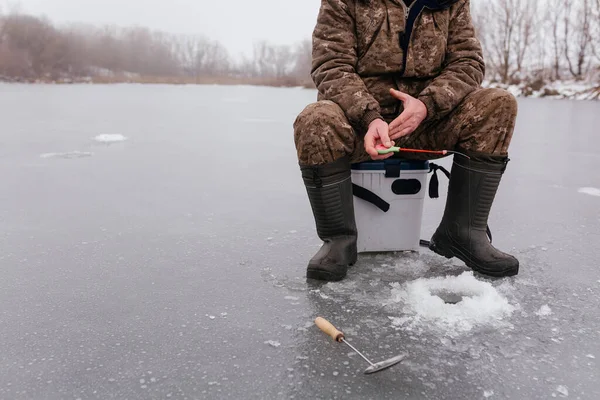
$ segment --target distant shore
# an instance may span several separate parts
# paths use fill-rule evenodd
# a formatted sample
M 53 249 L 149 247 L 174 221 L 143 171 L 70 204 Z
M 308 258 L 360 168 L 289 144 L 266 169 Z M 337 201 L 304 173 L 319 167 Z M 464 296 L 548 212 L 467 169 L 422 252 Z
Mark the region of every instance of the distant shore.
M 262 86 L 282 88 L 298 87 L 308 89 L 315 89 L 314 82 L 291 77 L 271 78 L 239 77 L 232 76 L 222 77 L 159 77 L 128 75 L 118 76 L 102 76 L 54 79 L 49 78 L 27 79 L 12 79 L 0 76 L 0 82 L 7 83 L 42 84 L 158 84 L 181 85 L 239 85 Z M 566 99 L 581 100 L 600 100 L 600 83 L 569 81 L 539 82 L 525 82 L 510 85 L 493 82 L 484 81 L 482 87 L 502 88 L 509 91 L 517 97 Z
M 131 75 L 115 76 L 105 76 L 73 77 L 53 79 L 51 78 L 19 79 L 9 78 L 0 76 L 0 82 L 9 83 L 40 84 L 148 84 L 197 85 L 245 85 L 260 86 L 283 87 L 302 87 L 314 90 L 315 86 L 310 80 L 290 77 L 273 78 L 243 77 L 228 76 L 224 77 L 209 77 L 205 76 L 199 77 L 169 77 L 139 76 L 132 74 Z

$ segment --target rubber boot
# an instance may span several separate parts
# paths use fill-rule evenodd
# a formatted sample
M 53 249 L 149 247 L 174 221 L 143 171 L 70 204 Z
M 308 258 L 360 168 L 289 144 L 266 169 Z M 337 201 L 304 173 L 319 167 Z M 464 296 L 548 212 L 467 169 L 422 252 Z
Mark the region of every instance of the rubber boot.
M 307 269 L 307 278 L 326 281 L 339 281 L 346 277 L 348 267 L 355 264 L 357 259 L 357 231 L 355 221 L 350 162 L 348 156 L 331 163 L 318 166 L 301 166 L 301 172 L 311 206 L 316 225 L 317 234 L 324 243 L 320 249 L 309 262 Z
M 485 275 L 496 277 L 504 277 L 517 275 L 519 270 L 519 262 L 516 258 L 493 247 L 487 235 L 488 217 L 503 174 L 509 161 L 508 157 L 469 153 L 471 160 L 455 155 L 450 178 L 447 201 L 442 221 L 431 239 L 429 248 L 436 253 L 448 258 L 457 257 L 473 270 Z

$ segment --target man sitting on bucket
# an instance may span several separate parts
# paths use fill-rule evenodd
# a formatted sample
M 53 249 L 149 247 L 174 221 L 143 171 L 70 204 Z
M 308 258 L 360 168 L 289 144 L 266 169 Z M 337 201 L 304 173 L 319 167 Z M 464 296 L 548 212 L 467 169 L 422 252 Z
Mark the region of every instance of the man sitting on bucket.
M 485 67 L 480 43 L 475 34 L 470 9 L 470 0 L 322 0 L 313 37 L 312 77 L 318 89 L 318 98 L 301 112 L 294 123 L 294 138 L 302 176 L 315 219 L 317 232 L 324 244 L 308 264 L 307 275 L 309 279 L 335 281 L 343 279 L 357 259 L 357 231 L 354 217 L 351 163 L 389 158 L 393 154 L 379 155 L 377 150 L 394 145 L 407 148 L 460 151 L 471 158 L 454 156 L 444 216 L 431 240 L 430 249 L 443 256 L 459 258 L 475 271 L 494 277 L 512 276 L 518 273 L 519 261 L 493 247 L 486 234 L 488 216 L 502 176 L 508 162 L 508 149 L 512 138 L 517 112 L 516 99 L 506 90 L 481 88 Z

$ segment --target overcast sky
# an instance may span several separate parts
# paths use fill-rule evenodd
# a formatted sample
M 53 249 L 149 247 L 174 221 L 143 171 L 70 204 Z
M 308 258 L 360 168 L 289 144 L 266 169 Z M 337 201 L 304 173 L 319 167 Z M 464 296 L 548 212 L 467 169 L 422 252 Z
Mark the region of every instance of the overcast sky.
M 38 15 L 43 14 L 56 23 L 71 22 L 86 22 L 96 24 L 141 25 L 174 33 L 195 33 L 204 34 L 223 43 L 233 55 L 243 52 L 250 54 L 254 40 L 264 39 L 274 43 L 282 43 L 291 44 L 311 36 L 320 4 L 320 0 L 256 0 L 252 1 L 234 0 L 53 0 L 19 0 L 21 11 Z M 14 0 L 0 0 L 5 11 Z

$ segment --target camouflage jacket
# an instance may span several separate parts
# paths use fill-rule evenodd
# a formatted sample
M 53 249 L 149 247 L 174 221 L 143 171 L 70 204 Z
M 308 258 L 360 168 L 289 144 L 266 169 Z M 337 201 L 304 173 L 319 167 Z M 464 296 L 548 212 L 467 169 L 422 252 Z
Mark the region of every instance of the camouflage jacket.
M 428 109 L 427 121 L 443 118 L 468 94 L 481 84 L 485 70 L 481 46 L 475 35 L 470 9 L 470 0 L 413 0 L 408 7 L 402 0 L 322 0 L 313 36 L 313 61 L 311 74 L 319 92 L 318 98 L 330 100 L 338 104 L 344 111 L 351 124 L 364 135 L 370 122 L 379 117 L 398 115 L 402 110 L 402 104 L 389 94 L 389 89 L 393 87 L 420 99 Z

